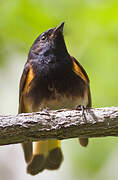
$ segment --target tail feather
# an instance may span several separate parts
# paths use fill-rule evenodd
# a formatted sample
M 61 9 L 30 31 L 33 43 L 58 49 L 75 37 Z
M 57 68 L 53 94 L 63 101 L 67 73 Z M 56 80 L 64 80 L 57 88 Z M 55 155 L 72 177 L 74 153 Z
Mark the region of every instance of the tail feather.
M 27 163 L 30 162 L 30 161 L 32 157 L 32 150 L 33 152 L 32 142 L 28 142 L 30 143 L 22 143 L 22 146 L 24 153 L 25 160 Z
M 34 153 L 31 160 L 28 164 L 27 168 L 27 172 L 32 175 L 35 175 L 41 172 L 45 169 L 54 170 L 59 168 L 63 159 L 62 151 L 61 150 L 60 145 L 60 141 L 56 140 L 45 140 L 47 141 L 42 141 L 36 142 L 35 149 Z
M 27 169 L 27 173 L 32 174 L 30 175 L 35 175 L 39 173 L 40 172 L 42 172 L 45 168 L 45 158 L 43 154 L 39 155 L 33 155 L 31 162 L 28 164 Z
M 45 168 L 49 170 L 55 170 L 59 168 L 62 162 L 63 158 L 63 157 L 62 153 L 61 148 L 58 147 L 50 151 L 46 159 L 46 161 Z

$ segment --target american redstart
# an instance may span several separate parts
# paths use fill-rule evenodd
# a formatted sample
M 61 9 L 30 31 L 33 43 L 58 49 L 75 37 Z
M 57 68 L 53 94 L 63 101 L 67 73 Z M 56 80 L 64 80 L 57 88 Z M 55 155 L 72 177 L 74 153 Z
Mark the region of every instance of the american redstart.
M 90 91 L 89 80 L 88 76 L 86 72 L 79 62 L 72 56 L 68 52 L 65 43 L 63 33 L 64 22 L 57 27 L 49 29 L 45 32 L 40 35 L 34 42 L 29 52 L 27 61 L 24 68 L 22 76 L 20 81 L 19 106 L 19 113 L 23 113 L 34 112 L 38 111 L 43 108 L 55 109 L 66 108 L 74 108 L 79 105 L 86 107 L 91 107 L 91 96 Z M 48 140 L 42 140 L 35 143 L 35 147 L 33 151 L 33 143 L 30 142 L 22 144 L 24 152 L 25 159 L 27 163 L 27 172 L 34 176 L 45 169 L 54 170 L 59 168 L 63 159 L 63 156 L 61 148 L 61 144 L 60 140 L 52 139 Z M 80 138 L 79 141 L 82 146 L 87 146 L 88 142 L 88 138 Z

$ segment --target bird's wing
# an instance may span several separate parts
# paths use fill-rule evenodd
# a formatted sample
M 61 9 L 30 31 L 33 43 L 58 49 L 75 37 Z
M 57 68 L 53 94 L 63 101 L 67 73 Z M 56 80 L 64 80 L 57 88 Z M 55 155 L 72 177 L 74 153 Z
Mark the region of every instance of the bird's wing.
M 88 76 L 86 72 L 82 66 L 75 58 L 71 56 L 73 67 L 74 72 L 79 76 L 87 83 L 89 84 L 89 80 Z
M 26 108 L 24 102 L 23 97 L 28 89 L 29 84 L 31 81 L 33 76 L 32 71 L 32 69 L 29 63 L 25 63 L 27 64 L 25 65 L 23 73 L 21 77 L 19 91 L 19 108 L 18 113 L 24 113 L 26 112 Z M 32 156 L 32 152 L 33 148 L 32 147 L 32 143 L 30 142 L 28 143 L 22 143 L 22 145 L 24 153 L 25 159 L 27 163 L 31 160 Z
M 26 63 L 26 64 L 23 71 L 20 82 L 19 93 L 19 108 L 18 112 L 21 113 L 25 113 L 26 111 L 25 112 L 25 107 L 23 99 L 23 97 L 27 92 L 28 94 L 29 89 L 29 85 L 32 80 L 34 77 L 33 69 L 31 65 L 28 63 Z
M 89 83 L 90 83 L 88 76 L 86 72 L 82 66 L 75 58 L 71 56 L 73 67 L 73 69 L 74 73 L 80 77 L 81 77 L 81 80 L 82 78 L 87 85 L 88 87 L 88 102 L 87 107 L 91 107 L 92 106 L 91 97 L 90 87 Z

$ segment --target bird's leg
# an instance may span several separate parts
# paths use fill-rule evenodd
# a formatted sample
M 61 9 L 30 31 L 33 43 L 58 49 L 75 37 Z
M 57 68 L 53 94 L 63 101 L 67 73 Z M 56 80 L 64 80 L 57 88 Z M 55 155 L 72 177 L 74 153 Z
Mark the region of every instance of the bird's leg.
M 43 108 L 40 108 L 40 111 L 45 111 L 43 112 L 47 113 L 48 116 L 50 116 L 49 110 L 51 110 L 47 107 Z
M 76 108 L 76 110 L 81 110 L 82 112 L 82 117 L 84 117 L 85 124 L 87 121 L 85 113 L 86 107 L 82 105 L 77 105 Z
M 49 117 L 50 115 L 49 110 L 51 109 L 47 107 L 45 107 L 44 111 L 46 112 Z

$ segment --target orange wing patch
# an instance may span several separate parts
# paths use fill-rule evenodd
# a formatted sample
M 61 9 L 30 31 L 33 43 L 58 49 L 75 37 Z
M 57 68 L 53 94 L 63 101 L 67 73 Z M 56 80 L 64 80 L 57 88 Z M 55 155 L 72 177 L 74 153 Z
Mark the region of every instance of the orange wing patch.
M 75 73 L 79 76 L 87 83 L 88 83 L 88 81 L 84 74 L 82 73 L 81 69 L 77 63 L 75 62 L 73 58 L 72 59 L 73 65 L 73 69 Z
M 26 81 L 24 89 L 24 93 L 28 93 L 30 89 L 30 86 L 29 85 L 34 78 L 34 74 L 32 66 L 30 66 L 29 71 L 27 75 Z

